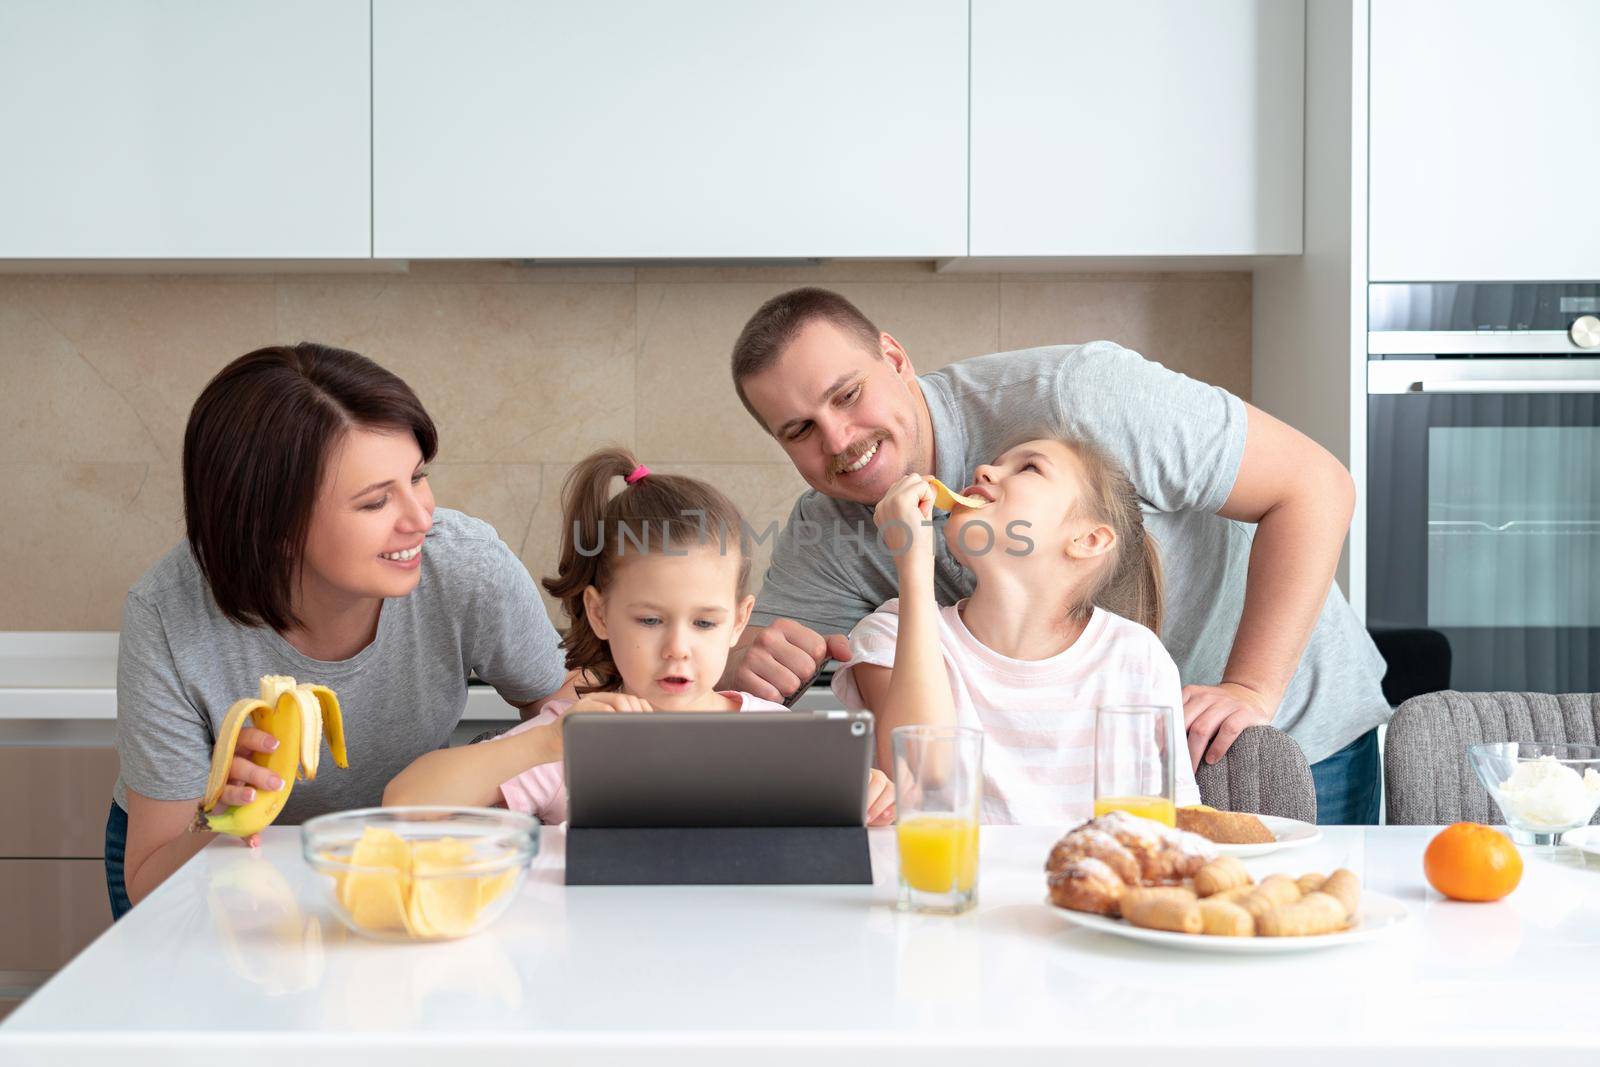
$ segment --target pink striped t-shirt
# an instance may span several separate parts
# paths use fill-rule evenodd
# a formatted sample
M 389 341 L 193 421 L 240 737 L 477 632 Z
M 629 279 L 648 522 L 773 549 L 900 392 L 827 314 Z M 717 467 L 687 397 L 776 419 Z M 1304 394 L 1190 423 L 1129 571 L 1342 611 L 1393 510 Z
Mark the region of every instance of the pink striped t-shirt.
M 959 612 L 965 601 L 939 610 L 939 636 L 959 723 L 985 732 L 983 822 L 1066 825 L 1092 816 L 1095 708 L 1106 705 L 1154 704 L 1173 708 L 1172 752 L 1178 805 L 1199 803 L 1199 795 L 1188 756 L 1178 667 L 1150 629 L 1097 607 L 1082 634 L 1067 650 L 1045 660 L 1020 660 L 1001 655 L 981 643 L 966 627 Z M 895 598 L 857 624 L 849 636 L 852 659 L 834 674 L 833 691 L 847 708 L 858 711 L 866 706 L 850 668 L 863 663 L 893 668 L 899 609 Z
M 530 767 L 500 786 L 501 795 L 508 809 L 533 815 L 545 824 L 559 824 L 568 819 L 567 793 L 564 783 L 564 764 L 560 760 Z M 546 702 L 536 715 L 492 739 L 489 743 L 558 721 L 574 701 L 558 699 Z M 788 711 L 784 706 L 743 692 L 723 691 L 718 695 L 740 700 L 739 711 Z

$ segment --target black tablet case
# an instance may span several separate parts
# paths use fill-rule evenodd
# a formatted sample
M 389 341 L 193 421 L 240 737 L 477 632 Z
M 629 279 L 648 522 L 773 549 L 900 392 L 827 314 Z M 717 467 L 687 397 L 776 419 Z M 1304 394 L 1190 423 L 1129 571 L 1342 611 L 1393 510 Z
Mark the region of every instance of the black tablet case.
M 566 885 L 720 884 L 871 884 L 871 864 L 863 815 L 867 774 L 874 746 L 871 713 L 827 712 L 576 714 L 564 719 L 564 745 L 569 806 Z

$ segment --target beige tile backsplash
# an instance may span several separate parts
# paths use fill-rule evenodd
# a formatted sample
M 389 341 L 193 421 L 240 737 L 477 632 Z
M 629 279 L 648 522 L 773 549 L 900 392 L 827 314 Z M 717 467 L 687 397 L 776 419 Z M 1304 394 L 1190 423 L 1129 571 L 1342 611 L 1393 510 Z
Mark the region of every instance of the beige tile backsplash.
M 620 441 L 657 469 L 699 476 L 725 489 L 757 529 L 785 517 L 804 484 L 736 400 L 727 374 L 729 348 L 743 321 L 764 299 L 798 284 L 822 284 L 843 292 L 904 345 L 921 371 L 992 350 L 1110 338 L 1179 370 L 1249 397 L 1251 284 L 1249 274 L 996 275 L 935 273 L 930 262 L 865 262 L 753 267 L 538 267 L 484 263 L 413 263 L 408 273 L 360 275 L 72 276 L 0 275 L 0 462 L 9 491 L 4 525 L 10 565 L 0 608 L 0 630 L 115 630 L 127 586 L 182 535 L 179 459 L 187 410 L 208 378 L 232 357 L 264 344 L 312 339 L 360 350 L 400 374 L 415 388 L 441 428 L 441 451 L 432 478 L 438 502 L 489 520 L 538 578 L 547 572 L 558 551 L 560 483 L 574 462 L 596 446 Z

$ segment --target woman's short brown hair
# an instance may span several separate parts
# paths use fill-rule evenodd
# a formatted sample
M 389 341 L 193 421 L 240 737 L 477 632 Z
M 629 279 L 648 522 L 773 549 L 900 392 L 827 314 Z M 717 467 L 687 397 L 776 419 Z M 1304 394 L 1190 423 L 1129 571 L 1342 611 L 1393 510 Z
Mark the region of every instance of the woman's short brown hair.
M 246 353 L 221 370 L 206 386 L 192 408 L 185 433 L 182 462 L 186 534 L 197 562 L 222 613 L 244 626 L 266 625 L 281 633 L 300 623 L 291 607 L 313 509 L 330 452 L 351 426 L 411 432 L 428 462 L 437 452 L 437 430 L 417 396 L 400 378 L 358 353 L 310 342 L 290 346 L 271 346 Z

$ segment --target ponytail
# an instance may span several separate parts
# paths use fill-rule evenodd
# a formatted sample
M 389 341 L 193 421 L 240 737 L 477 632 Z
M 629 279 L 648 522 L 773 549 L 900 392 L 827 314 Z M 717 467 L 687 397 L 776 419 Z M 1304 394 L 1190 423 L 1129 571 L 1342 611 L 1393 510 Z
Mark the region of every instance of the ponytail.
M 566 667 L 570 670 L 587 671 L 594 684 L 578 686 L 578 693 L 615 690 L 621 681 L 607 643 L 597 635 L 590 624 L 584 602 L 584 590 L 591 585 L 602 588 L 606 577 L 602 572 L 607 553 L 594 550 L 602 544 L 611 479 L 625 476 L 636 467 L 633 457 L 620 448 L 608 448 L 592 453 L 569 472 L 562 489 L 563 528 L 557 574 L 542 580 L 543 587 L 561 603 L 568 624 L 561 644 L 566 653 Z
M 1097 605 L 1144 625 L 1159 637 L 1164 615 L 1163 573 L 1156 540 L 1145 528 L 1139 497 L 1126 472 L 1110 453 L 1092 442 L 1079 440 L 1062 442 L 1075 451 L 1084 467 L 1087 488 L 1081 505 L 1095 520 L 1106 523 L 1115 533 L 1115 544 L 1097 576 L 1086 589 L 1077 613 L 1085 616 Z
M 681 476 L 644 473 L 636 458 L 625 449 L 614 447 L 598 450 L 581 461 L 568 475 L 562 489 L 563 530 L 556 574 L 541 581 L 548 593 L 560 601 L 568 623 L 562 641 L 568 670 L 586 672 L 594 682 L 577 686 L 578 694 L 617 690 L 623 683 L 607 642 L 592 629 L 584 602 L 584 590 L 592 586 L 602 593 L 610 586 L 619 559 L 628 554 L 713 544 L 740 555 L 735 599 L 743 599 L 749 579 L 750 559 L 743 546 L 744 522 L 736 506 L 722 493 L 700 480 Z M 612 481 L 623 477 L 631 480 L 616 496 L 611 495 Z
M 1143 625 L 1159 636 L 1164 617 L 1164 577 L 1156 540 L 1143 525 L 1142 517 L 1132 542 L 1124 548 L 1115 574 L 1101 597 L 1111 610 Z M 1115 602 L 1119 607 L 1108 606 Z

